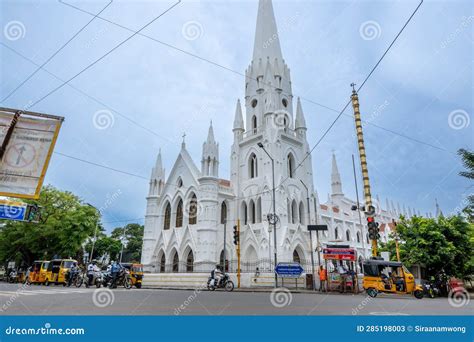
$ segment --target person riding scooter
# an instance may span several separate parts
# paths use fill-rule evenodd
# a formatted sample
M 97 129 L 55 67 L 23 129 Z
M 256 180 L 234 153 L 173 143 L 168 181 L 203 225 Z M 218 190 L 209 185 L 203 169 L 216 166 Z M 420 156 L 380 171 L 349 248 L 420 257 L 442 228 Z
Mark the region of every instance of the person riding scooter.
M 217 287 L 218 287 L 221 280 L 223 276 L 223 274 L 221 270 L 219 265 L 216 265 L 215 269 L 212 271 L 211 272 L 212 281 L 211 285 Z

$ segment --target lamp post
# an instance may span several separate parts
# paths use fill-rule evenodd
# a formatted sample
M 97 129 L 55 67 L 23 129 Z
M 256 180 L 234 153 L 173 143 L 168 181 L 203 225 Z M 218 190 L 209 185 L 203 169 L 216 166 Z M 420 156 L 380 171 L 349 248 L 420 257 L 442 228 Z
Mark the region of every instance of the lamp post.
M 270 158 L 272 165 L 272 182 L 273 204 L 273 222 L 274 244 L 274 267 L 278 266 L 277 265 L 277 240 L 276 225 L 277 221 L 276 210 L 276 206 L 275 201 L 276 203 L 275 192 L 275 181 L 274 164 L 274 160 L 264 147 L 263 143 L 259 142 L 258 145 L 268 156 Z M 275 288 L 278 288 L 278 283 L 277 274 L 275 271 Z
M 94 238 L 92 243 L 91 252 L 89 258 L 89 264 L 92 260 L 93 254 L 96 240 L 97 236 L 97 232 L 98 224 L 97 222 L 95 227 L 94 234 Z M 100 217 L 100 213 L 98 209 L 89 203 L 86 203 L 86 205 L 87 205 L 94 209 L 98 214 L 99 212 L 99 219 Z
M 311 255 L 312 275 L 312 282 L 313 290 L 316 290 L 315 278 L 314 259 L 313 252 L 313 248 L 312 231 L 311 230 L 309 231 L 310 235 L 310 247 Z M 308 222 L 308 226 L 311 222 L 310 207 L 309 193 L 309 190 L 305 183 L 301 180 L 300 181 L 305 188 L 306 189 L 307 197 L 307 206 Z

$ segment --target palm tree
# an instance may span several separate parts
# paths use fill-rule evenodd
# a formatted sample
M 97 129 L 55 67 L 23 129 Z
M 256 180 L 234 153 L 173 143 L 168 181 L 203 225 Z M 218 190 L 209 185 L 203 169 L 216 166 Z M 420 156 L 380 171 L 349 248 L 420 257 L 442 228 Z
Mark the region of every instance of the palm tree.
M 462 171 L 458 174 L 469 179 L 474 179 L 474 152 L 466 149 L 459 149 L 457 154 L 461 156 L 462 162 L 465 168 L 465 171 Z M 467 197 L 468 205 L 462 210 L 467 217 L 469 222 L 474 222 L 474 194 Z

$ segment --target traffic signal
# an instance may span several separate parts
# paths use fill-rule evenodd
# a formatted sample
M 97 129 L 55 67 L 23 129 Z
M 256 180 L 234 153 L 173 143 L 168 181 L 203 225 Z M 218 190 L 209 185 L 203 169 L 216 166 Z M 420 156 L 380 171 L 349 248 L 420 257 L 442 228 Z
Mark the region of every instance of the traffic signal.
M 240 240 L 239 233 L 237 225 L 234 225 L 233 228 L 233 239 L 234 245 L 238 245 L 239 243 L 239 238 Z
M 380 237 L 379 232 L 379 223 L 375 222 L 374 217 L 368 216 L 370 217 L 367 217 L 368 230 L 369 234 L 369 238 L 372 240 L 376 240 Z

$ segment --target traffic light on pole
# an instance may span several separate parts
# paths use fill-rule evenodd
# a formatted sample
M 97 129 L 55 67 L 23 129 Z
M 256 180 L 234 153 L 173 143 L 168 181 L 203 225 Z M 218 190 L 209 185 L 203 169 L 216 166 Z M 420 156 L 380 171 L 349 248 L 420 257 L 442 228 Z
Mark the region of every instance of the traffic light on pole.
M 234 225 L 233 228 L 233 239 L 234 245 L 238 245 L 239 243 L 239 238 L 240 240 L 239 233 L 237 225 Z
M 376 221 L 375 223 L 374 217 L 370 216 L 368 217 L 367 218 L 368 230 L 369 234 L 369 238 L 372 240 L 376 240 L 381 236 L 377 233 L 379 233 L 379 225 Z

